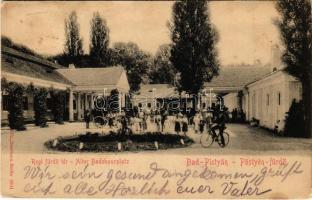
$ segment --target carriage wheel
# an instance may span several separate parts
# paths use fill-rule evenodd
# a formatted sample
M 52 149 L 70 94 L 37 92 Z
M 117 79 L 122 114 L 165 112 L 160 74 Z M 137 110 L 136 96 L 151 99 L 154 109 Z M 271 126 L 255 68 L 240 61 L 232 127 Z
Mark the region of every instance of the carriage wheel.
M 94 118 L 94 122 L 95 126 L 99 128 L 102 127 L 107 124 L 107 120 L 104 118 L 100 116 L 98 116 Z

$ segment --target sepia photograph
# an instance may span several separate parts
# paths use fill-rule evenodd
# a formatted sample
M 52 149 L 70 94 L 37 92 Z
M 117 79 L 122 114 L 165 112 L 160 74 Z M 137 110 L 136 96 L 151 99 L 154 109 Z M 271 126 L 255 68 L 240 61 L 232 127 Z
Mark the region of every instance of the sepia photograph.
M 177 199 L 246 198 L 311 198 L 312 112 L 312 55 L 311 48 L 312 34 L 311 0 L 245 1 L 221 1 L 187 0 L 183 1 L 1 1 L 1 157 L 2 195 L 13 197 L 117 198 L 173 198 Z

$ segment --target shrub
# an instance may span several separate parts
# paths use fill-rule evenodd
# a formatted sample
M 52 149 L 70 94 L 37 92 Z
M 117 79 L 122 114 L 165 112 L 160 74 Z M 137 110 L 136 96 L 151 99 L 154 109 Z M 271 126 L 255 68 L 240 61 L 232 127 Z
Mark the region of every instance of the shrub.
M 46 127 L 47 125 L 47 121 L 46 117 L 47 113 L 47 103 L 46 101 L 48 92 L 47 91 L 45 88 L 41 88 L 39 89 L 35 89 L 34 94 L 34 103 L 35 125 L 37 126 Z
M 53 101 L 52 112 L 55 123 L 59 124 L 63 124 L 64 122 L 64 103 L 66 95 L 64 91 L 52 91 L 52 97 Z
M 3 78 L 2 83 L 2 88 L 7 92 L 9 105 L 8 106 L 8 115 L 9 127 L 12 129 L 21 130 L 25 130 L 25 124 L 23 114 L 23 96 L 25 92 L 25 88 L 20 84 L 12 82 L 7 82 Z
M 71 152 L 84 151 L 96 152 L 111 151 L 115 152 L 118 151 L 117 144 L 120 141 L 122 151 L 131 151 L 148 150 L 152 150 L 174 148 L 184 148 L 194 143 L 192 139 L 186 136 L 182 136 L 174 134 L 165 134 L 158 132 L 149 132 L 139 135 L 132 135 L 127 138 L 120 138 L 119 134 L 111 131 L 107 134 L 103 135 L 96 133 L 87 132 L 86 134 L 77 135 L 73 136 L 56 138 L 57 142 L 55 146 L 53 144 L 55 139 L 49 140 L 44 144 L 47 148 L 62 151 L 67 151 Z M 78 148 L 80 143 L 83 143 L 83 149 Z M 158 143 L 158 148 L 154 145 L 156 140 Z M 184 144 L 180 143 L 183 138 Z

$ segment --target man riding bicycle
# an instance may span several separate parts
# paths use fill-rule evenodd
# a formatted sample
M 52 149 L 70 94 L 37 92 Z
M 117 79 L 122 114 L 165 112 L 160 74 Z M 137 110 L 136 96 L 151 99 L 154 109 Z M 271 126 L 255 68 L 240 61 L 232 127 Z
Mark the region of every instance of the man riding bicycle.
M 225 123 L 226 122 L 228 113 L 227 112 L 227 108 L 221 105 L 222 106 L 218 105 L 214 107 L 213 106 L 212 113 L 212 120 L 213 124 L 211 126 L 211 130 L 213 134 L 213 139 L 214 137 L 217 141 L 217 137 L 216 130 L 220 131 L 219 132 L 220 137 L 222 145 L 225 145 L 225 141 L 224 138 L 223 133 L 226 128 Z

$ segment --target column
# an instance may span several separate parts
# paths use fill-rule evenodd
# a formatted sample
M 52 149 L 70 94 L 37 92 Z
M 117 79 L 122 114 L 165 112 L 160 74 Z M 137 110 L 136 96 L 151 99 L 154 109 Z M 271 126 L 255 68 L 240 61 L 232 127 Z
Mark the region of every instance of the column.
M 86 92 L 85 97 L 85 110 L 89 110 L 90 109 L 88 103 L 89 105 L 88 100 L 88 95 Z
M 78 118 L 77 116 L 78 120 L 81 120 L 82 119 L 81 114 L 82 113 L 81 110 L 81 95 L 78 91 L 77 98 L 77 112 Z
M 249 91 L 246 91 L 245 98 L 245 105 L 246 103 L 245 107 L 246 111 L 245 109 L 246 119 L 248 121 L 250 121 L 250 117 L 249 110 L 250 109 L 249 102 L 250 101 L 249 98 Z
M 196 105 L 193 105 L 193 109 L 194 107 L 196 111 L 197 110 L 201 111 L 201 108 L 203 108 L 202 103 L 203 105 L 202 100 L 203 97 L 201 96 L 206 94 L 204 92 L 203 94 L 200 92 L 198 92 L 197 96 L 194 98 L 193 96 L 193 103 Z
M 120 91 L 118 95 L 119 95 L 119 100 L 118 98 L 119 102 L 119 112 L 121 112 L 122 104 L 122 94 Z
M 91 109 L 94 109 L 94 93 L 92 93 L 91 96 Z
M 156 88 L 153 88 L 152 91 L 153 92 L 152 97 L 152 102 L 153 106 L 152 104 L 152 110 L 155 111 L 157 110 L 157 101 L 155 95 L 156 97 Z
M 74 117 L 73 106 L 73 92 L 71 88 L 69 91 L 69 103 L 68 101 L 69 105 L 69 120 L 70 122 L 74 121 Z

